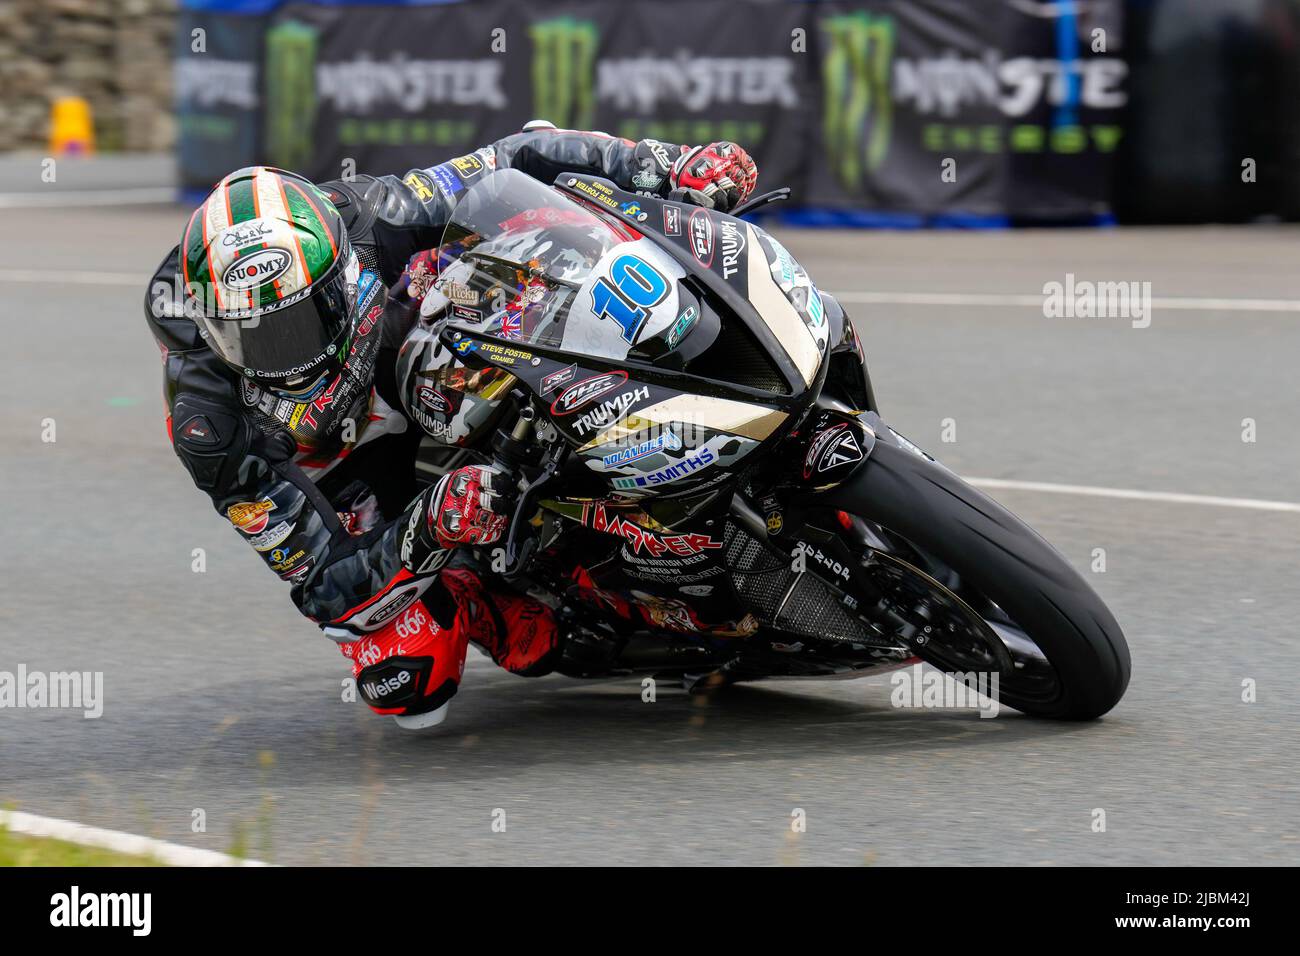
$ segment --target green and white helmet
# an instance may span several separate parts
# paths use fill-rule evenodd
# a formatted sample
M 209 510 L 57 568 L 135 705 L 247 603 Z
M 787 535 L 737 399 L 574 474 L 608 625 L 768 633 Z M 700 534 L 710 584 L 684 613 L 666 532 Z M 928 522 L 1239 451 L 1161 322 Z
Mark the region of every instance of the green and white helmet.
M 342 368 L 357 326 L 357 286 L 361 270 L 338 211 L 319 188 L 302 176 L 270 167 L 256 166 L 237 170 L 220 181 L 188 221 L 181 243 L 181 265 L 189 309 L 208 345 L 224 362 L 255 383 L 286 392 L 308 390 Z

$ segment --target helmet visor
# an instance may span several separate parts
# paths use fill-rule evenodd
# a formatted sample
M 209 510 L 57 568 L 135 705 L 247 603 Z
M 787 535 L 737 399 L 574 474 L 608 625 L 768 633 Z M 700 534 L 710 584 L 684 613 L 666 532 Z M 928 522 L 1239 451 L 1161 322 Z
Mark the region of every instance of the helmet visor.
M 251 315 L 228 313 L 221 317 L 196 316 L 207 343 L 221 359 L 250 378 L 272 384 L 291 384 L 316 374 L 327 365 L 341 363 L 357 306 L 358 265 L 353 254 L 346 268 L 336 268 L 331 275 L 315 283 L 308 292 L 288 296 L 286 301 L 263 308 Z

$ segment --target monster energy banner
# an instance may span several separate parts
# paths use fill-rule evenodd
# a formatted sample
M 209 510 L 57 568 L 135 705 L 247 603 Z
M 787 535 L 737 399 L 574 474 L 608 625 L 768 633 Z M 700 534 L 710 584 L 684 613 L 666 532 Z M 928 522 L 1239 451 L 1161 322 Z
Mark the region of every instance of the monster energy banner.
M 526 59 L 511 54 L 510 45 L 525 46 L 523 30 L 494 33 L 509 21 L 498 3 L 463 3 L 432 6 L 318 6 L 298 3 L 281 8 L 273 17 L 265 41 L 265 157 L 273 164 L 294 169 L 316 179 L 330 179 L 352 172 L 397 173 L 465 153 L 518 129 L 526 112 L 512 88 L 526 89 Z
M 1119 114 L 1125 103 L 1126 64 L 1120 55 L 1119 3 L 933 2 L 855 4 L 826 3 L 815 6 L 823 108 L 808 199 L 811 204 L 925 214 L 950 212 L 1024 218 L 1075 218 L 1105 211 L 1110 193 L 1109 172 L 1120 138 Z
M 267 15 L 256 99 L 256 158 L 325 180 L 349 172 L 400 172 L 471 151 L 541 117 L 561 127 L 597 129 L 629 138 L 700 144 L 722 138 L 742 143 L 758 160 L 762 186 L 790 185 L 802 205 L 920 216 L 952 214 L 1056 218 L 1092 215 L 1108 206 L 1110 158 L 1119 143 L 1126 68 L 1119 50 L 1119 0 L 1093 0 L 1086 4 L 1012 0 L 897 0 L 855 3 L 729 0 L 542 3 L 517 0 L 470 0 L 426 6 L 284 4 Z M 182 148 L 183 162 L 212 162 L 211 156 Z
M 182 10 L 178 18 L 173 75 L 174 94 L 179 128 L 179 162 L 184 186 L 205 190 L 230 171 L 255 161 L 258 156 L 262 102 L 259 72 L 261 64 L 262 38 L 267 25 L 264 17 Z
M 597 129 L 630 138 L 699 143 L 730 138 L 767 159 L 766 179 L 778 184 L 798 175 L 806 142 L 805 111 L 817 108 L 816 78 L 804 54 L 791 51 L 792 34 L 804 19 L 795 5 L 762 3 L 767 30 L 747 28 L 733 0 L 705 0 L 692 6 L 692 17 L 730 27 L 691 35 L 667 25 L 674 4 L 638 3 L 541 4 L 493 2 L 395 8 L 289 5 L 275 14 L 265 41 L 265 154 L 267 161 L 321 178 L 337 176 L 344 161 L 361 171 L 398 172 L 462 153 L 516 131 L 531 118 L 544 118 L 563 128 Z

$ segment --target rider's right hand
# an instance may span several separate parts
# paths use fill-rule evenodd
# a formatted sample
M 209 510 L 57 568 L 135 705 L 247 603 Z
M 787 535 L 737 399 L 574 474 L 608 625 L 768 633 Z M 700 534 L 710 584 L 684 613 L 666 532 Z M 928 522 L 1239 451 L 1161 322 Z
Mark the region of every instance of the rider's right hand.
M 448 549 L 463 545 L 481 545 L 495 543 L 504 534 L 509 520 L 501 473 L 483 466 L 472 465 L 457 469 L 443 478 L 429 499 L 428 520 L 439 544 Z
M 499 540 L 507 528 L 509 517 L 509 503 L 507 481 L 502 473 L 483 466 L 466 466 L 448 473 L 436 484 L 425 490 L 407 509 L 401 521 L 398 540 L 400 564 L 414 575 L 421 576 L 438 572 L 444 567 L 456 547 L 467 545 L 487 545 Z

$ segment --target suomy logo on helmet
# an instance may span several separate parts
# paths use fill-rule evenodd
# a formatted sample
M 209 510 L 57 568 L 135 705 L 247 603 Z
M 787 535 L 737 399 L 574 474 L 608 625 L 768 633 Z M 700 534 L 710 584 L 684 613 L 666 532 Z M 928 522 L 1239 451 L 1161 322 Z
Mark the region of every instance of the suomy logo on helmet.
M 222 276 L 222 283 L 229 288 L 237 290 L 245 290 L 261 287 L 282 276 L 292 266 L 292 257 L 285 249 L 269 248 L 254 252 L 237 260 L 226 269 Z
M 615 371 L 587 378 L 572 385 L 565 389 L 552 404 L 551 410 L 554 415 L 569 415 L 597 398 L 622 387 L 628 379 L 628 373 L 621 371 Z

